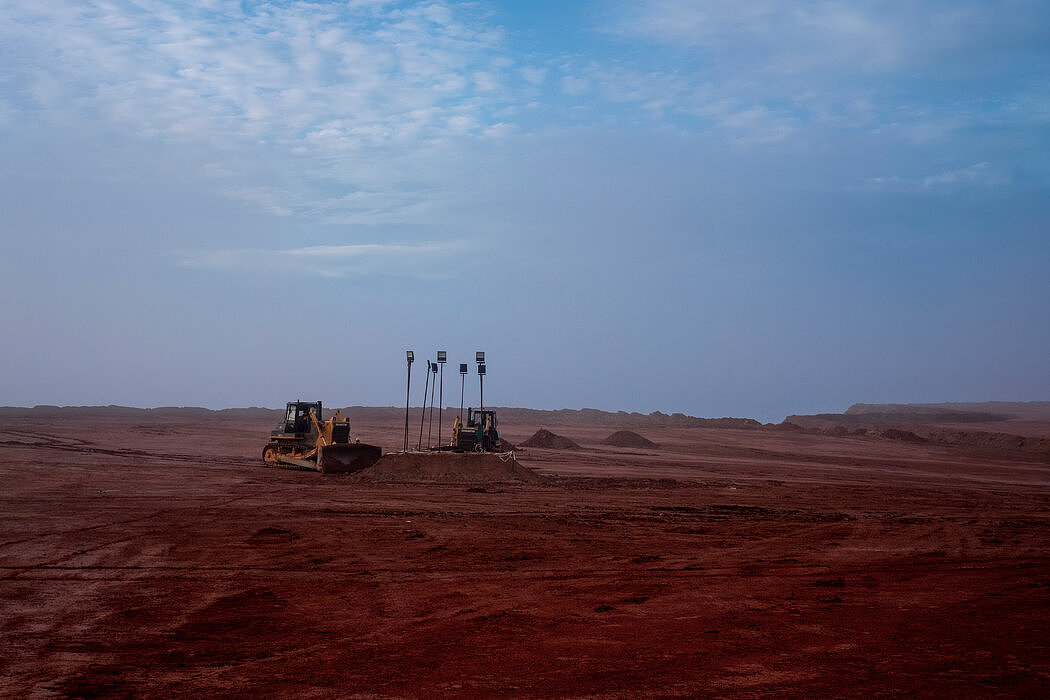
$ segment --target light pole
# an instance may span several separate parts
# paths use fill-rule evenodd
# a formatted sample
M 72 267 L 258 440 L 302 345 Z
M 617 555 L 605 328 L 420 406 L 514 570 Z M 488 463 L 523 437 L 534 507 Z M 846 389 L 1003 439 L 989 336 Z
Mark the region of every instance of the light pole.
M 437 378 L 435 376 L 435 380 L 430 388 L 431 393 L 430 400 L 430 410 L 428 426 L 428 449 L 433 446 L 432 439 L 433 413 L 434 407 L 434 394 L 437 382 Z M 430 365 L 433 374 L 438 374 L 438 365 L 435 363 Z
M 480 387 L 480 408 L 484 410 L 483 389 L 483 379 L 486 371 L 485 360 L 485 353 L 482 351 L 476 351 L 476 362 L 478 366 L 478 371 Z
M 426 414 L 427 392 L 428 394 L 431 361 L 427 360 L 427 366 L 426 379 L 424 391 L 424 399 L 421 412 L 421 421 L 419 437 L 417 444 L 417 450 L 421 449 L 423 429 L 425 422 Z
M 406 353 L 408 377 L 407 379 L 406 398 L 405 424 L 404 443 L 404 452 L 408 452 L 409 403 L 410 397 L 411 367 L 414 361 L 414 352 L 409 349 Z
M 462 419 L 464 404 L 464 399 L 465 377 L 468 373 L 468 364 L 462 362 L 459 366 L 459 372 L 461 376 L 461 399 L 460 412 L 459 416 L 461 423 L 465 424 Z
M 447 351 L 437 351 L 437 358 L 440 368 L 439 401 L 439 447 L 441 443 L 442 419 L 444 406 L 443 403 L 443 367 L 447 360 Z

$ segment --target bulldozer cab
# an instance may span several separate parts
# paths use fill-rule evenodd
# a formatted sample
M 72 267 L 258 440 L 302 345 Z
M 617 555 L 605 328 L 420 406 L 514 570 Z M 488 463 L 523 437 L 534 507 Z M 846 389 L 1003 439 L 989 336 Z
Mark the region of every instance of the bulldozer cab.
M 497 429 L 497 422 L 495 410 L 489 410 L 468 408 L 468 415 L 467 428 L 475 428 L 480 427 L 485 428 L 488 421 L 488 428 Z
M 322 402 L 299 402 L 291 402 L 287 404 L 285 416 L 272 432 L 273 435 L 304 434 L 311 432 L 311 422 L 309 416 L 310 409 L 314 411 L 319 421 L 322 419 Z

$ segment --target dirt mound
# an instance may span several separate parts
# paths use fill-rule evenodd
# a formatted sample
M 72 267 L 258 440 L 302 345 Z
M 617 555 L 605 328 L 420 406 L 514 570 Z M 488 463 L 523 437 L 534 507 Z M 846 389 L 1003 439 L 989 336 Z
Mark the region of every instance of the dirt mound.
M 943 444 L 1003 450 L 1022 450 L 1050 455 L 1050 438 L 1029 437 L 997 432 L 969 431 L 935 428 L 922 431 L 922 437 L 929 441 Z
M 882 437 L 889 439 L 915 443 L 924 443 L 928 441 L 911 431 L 894 428 L 889 428 L 881 432 Z
M 520 444 L 524 447 L 544 448 L 553 449 L 582 449 L 580 445 L 568 438 L 555 434 L 548 430 L 544 429 L 540 429 L 528 439 Z
M 634 432 L 625 430 L 620 430 L 612 434 L 600 442 L 602 444 L 620 447 L 635 448 L 656 448 L 657 444 Z
M 544 481 L 542 477 L 517 461 L 512 454 L 434 452 L 430 453 L 395 453 L 385 455 L 373 465 L 352 475 L 350 480 L 367 482 L 408 483 L 428 482 L 447 483 L 505 483 L 509 482 L 538 483 Z

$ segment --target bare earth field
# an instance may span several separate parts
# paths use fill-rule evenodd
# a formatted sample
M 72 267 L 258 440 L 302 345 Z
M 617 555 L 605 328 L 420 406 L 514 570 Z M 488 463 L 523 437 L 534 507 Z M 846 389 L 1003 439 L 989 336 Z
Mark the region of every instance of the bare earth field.
M 1050 693 L 1050 458 L 1043 453 L 766 429 L 682 427 L 631 428 L 658 446 L 638 450 L 599 444 L 619 427 L 606 425 L 503 424 L 504 437 L 518 445 L 543 426 L 582 445 L 580 450 L 526 449 L 516 452 L 521 464 L 548 478 L 536 483 L 364 483 L 348 477 L 263 468 L 259 455 L 273 421 L 139 416 L 105 418 L 72 415 L 0 417 L 0 697 L 104 696 L 202 697 L 652 696 L 1049 697 Z M 363 440 L 397 451 L 404 423 L 386 415 L 354 424 Z

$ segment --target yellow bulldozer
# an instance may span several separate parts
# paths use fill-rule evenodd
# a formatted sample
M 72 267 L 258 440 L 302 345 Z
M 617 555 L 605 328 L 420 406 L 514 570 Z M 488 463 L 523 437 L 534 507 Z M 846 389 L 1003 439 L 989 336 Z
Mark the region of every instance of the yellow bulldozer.
M 271 432 L 270 440 L 263 450 L 263 459 L 268 466 L 287 467 L 319 471 L 323 473 L 350 473 L 362 470 L 375 463 L 383 455 L 380 447 L 361 443 L 359 439 L 351 442 L 349 419 L 342 416 L 339 410 L 328 420 L 322 420 L 322 402 L 296 402 L 288 402 L 284 417 Z
M 446 449 L 465 452 L 487 452 L 502 451 L 502 441 L 497 429 L 497 420 L 495 411 L 491 410 L 468 408 L 468 419 L 465 426 L 458 415 L 454 422 L 451 442 Z

